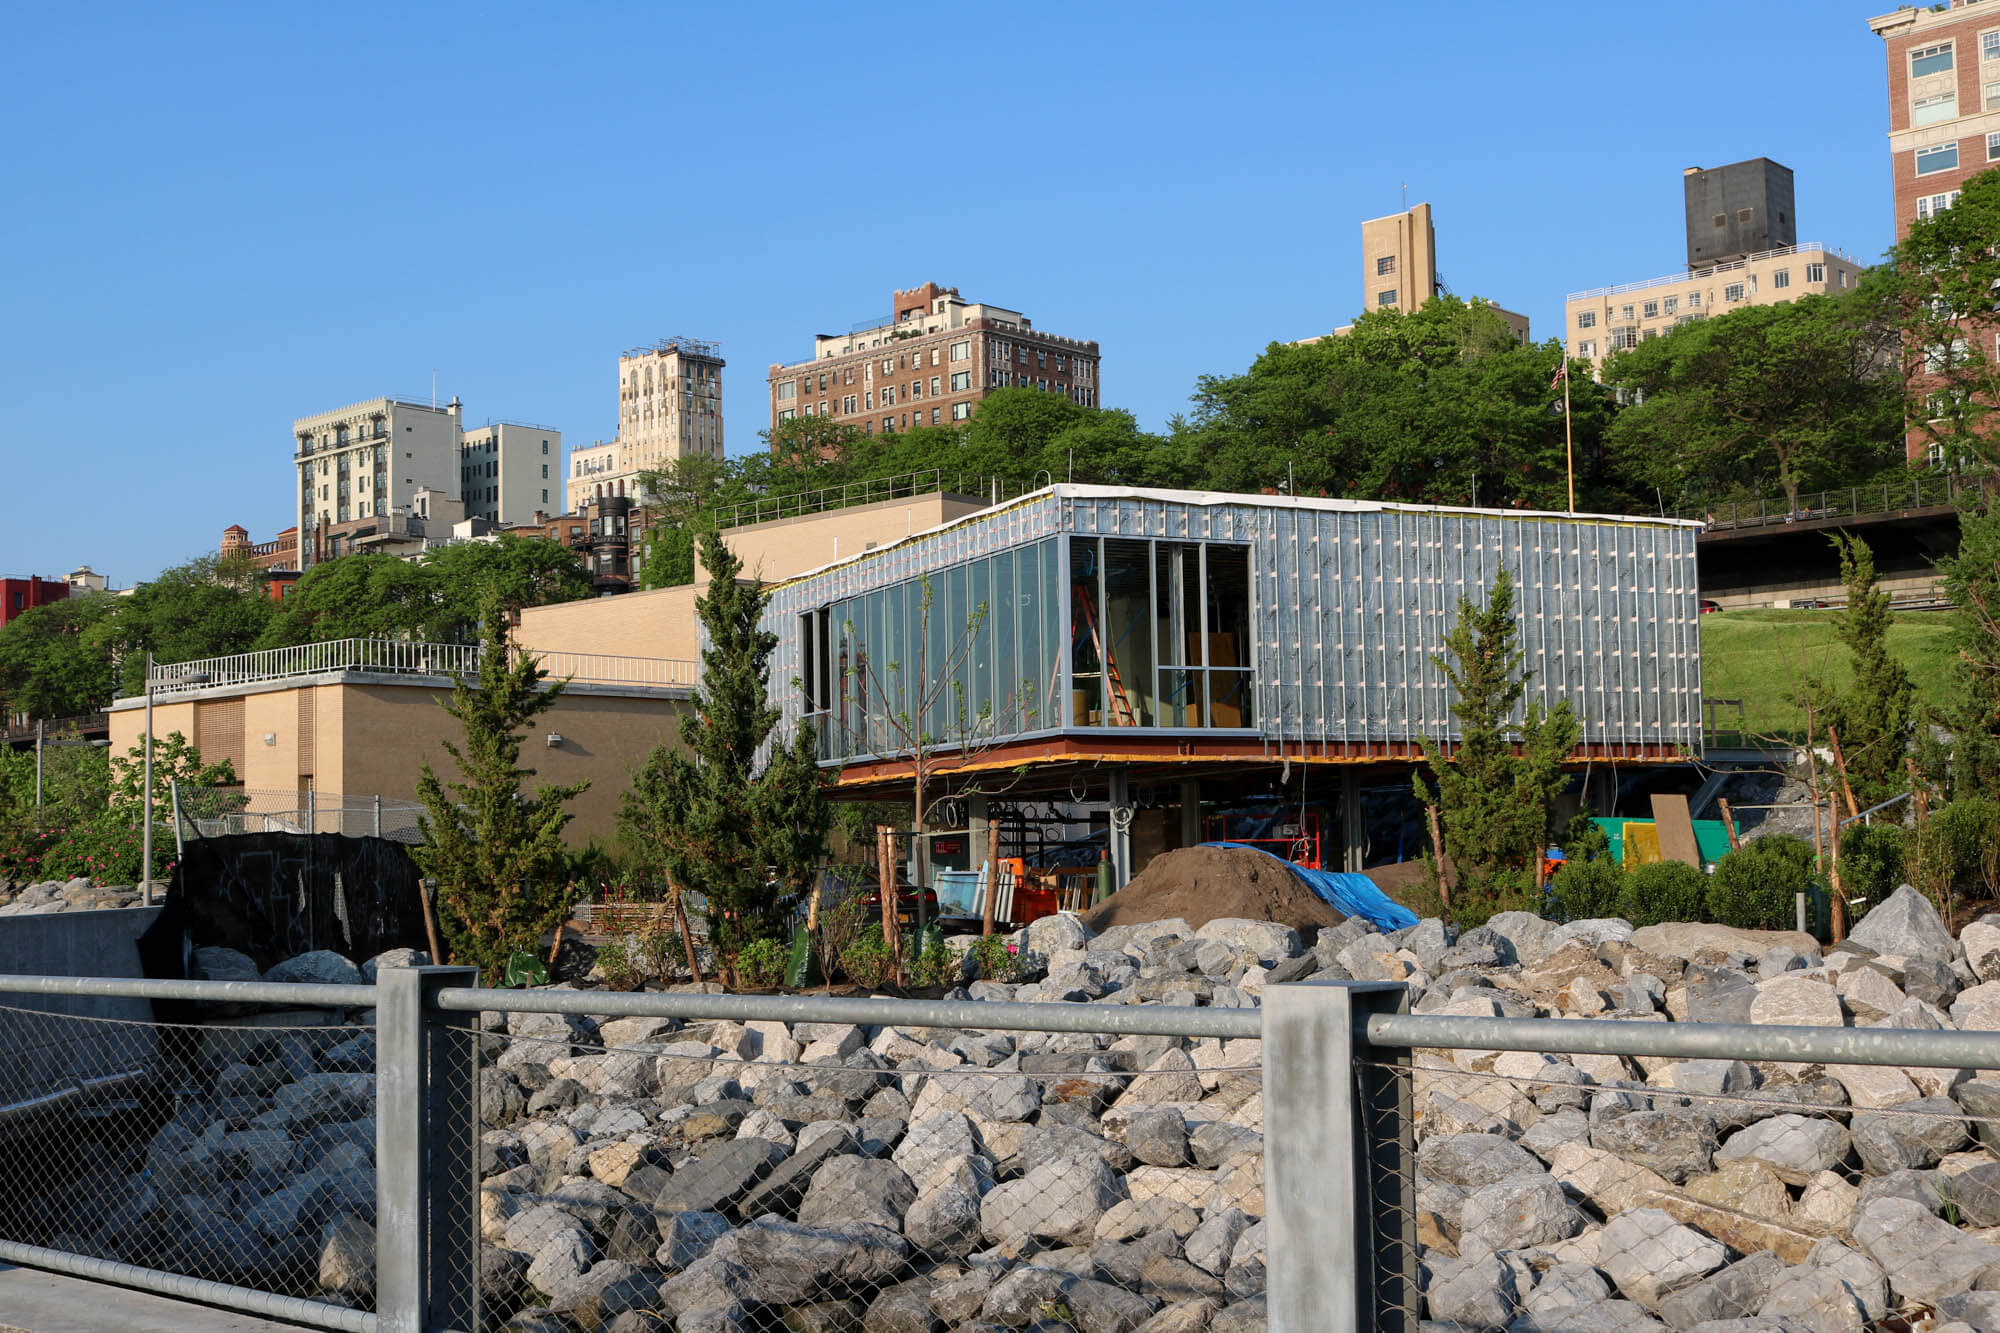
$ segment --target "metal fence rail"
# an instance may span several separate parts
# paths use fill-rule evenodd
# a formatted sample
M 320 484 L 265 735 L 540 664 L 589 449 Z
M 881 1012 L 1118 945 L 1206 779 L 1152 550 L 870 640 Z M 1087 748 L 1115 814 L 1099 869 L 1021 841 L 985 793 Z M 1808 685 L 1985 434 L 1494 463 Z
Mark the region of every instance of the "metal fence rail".
M 478 677 L 483 653 L 482 645 L 357 638 L 155 665 L 154 697 L 167 698 L 223 686 L 252 684 L 334 672 L 431 677 Z M 532 655 L 550 676 L 575 678 L 579 683 L 665 687 L 691 685 L 698 679 L 700 664 L 694 661 L 613 655 L 547 652 L 517 646 L 509 650 L 513 660 Z
M 1949 506 L 1966 497 L 1992 492 L 1996 479 L 1985 474 L 1944 473 L 1898 481 L 1801 493 L 1796 503 L 1780 491 L 1750 499 L 1699 506 L 1682 506 L 1674 511 L 1673 517 L 1706 522 L 1709 531 L 1760 528 L 1821 519 L 1891 514 L 1906 510 Z
M 494 1328 L 523 1309 L 593 1328 L 629 1310 L 640 1325 L 946 1327 L 983 1323 L 1129 1329 L 1169 1311 L 1186 1325 L 1250 1329 L 1658 1327 L 1737 1317 L 1856 1329 L 1897 1303 L 1964 1312 L 1985 1298 L 1952 1275 L 1987 1252 L 1945 1217 L 2000 1218 L 2000 1188 L 1970 1145 L 2000 1142 L 2000 1081 L 1989 1113 L 1964 1089 L 1967 1072 L 2000 1068 L 2000 1032 L 1486 1017 L 1478 1011 L 1412 1014 L 1399 983 L 1270 984 L 1259 1007 L 480 989 L 470 968 L 387 968 L 367 986 L 0 977 L 0 1021 L 28 1039 L 0 1082 L 0 1146 L 33 1141 L 0 1205 L 0 1257 L 331 1328 L 419 1332 Z M 207 1003 L 198 1018 L 169 1024 L 51 1009 L 97 997 Z

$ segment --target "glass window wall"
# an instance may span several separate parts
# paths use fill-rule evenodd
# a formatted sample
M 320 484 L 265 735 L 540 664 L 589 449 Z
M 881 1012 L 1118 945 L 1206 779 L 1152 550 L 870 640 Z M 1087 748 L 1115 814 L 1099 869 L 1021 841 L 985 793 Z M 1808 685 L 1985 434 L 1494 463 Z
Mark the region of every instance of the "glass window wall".
M 1075 727 L 1248 728 L 1254 725 L 1249 629 L 1249 567 L 1247 547 L 1109 538 L 1071 538 L 1071 688 L 1067 724 Z

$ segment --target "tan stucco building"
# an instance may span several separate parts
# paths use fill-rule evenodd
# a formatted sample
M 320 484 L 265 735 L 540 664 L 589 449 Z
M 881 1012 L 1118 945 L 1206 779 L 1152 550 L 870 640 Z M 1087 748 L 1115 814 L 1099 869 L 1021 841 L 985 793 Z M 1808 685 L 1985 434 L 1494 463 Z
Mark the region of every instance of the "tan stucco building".
M 1438 273 L 1435 228 L 1430 205 L 1425 201 L 1398 213 L 1362 222 L 1361 264 L 1362 312 L 1390 310 L 1413 313 L 1446 290 Z M 1529 317 L 1482 300 L 1502 318 L 1515 342 L 1526 345 L 1530 336 Z M 1323 337 L 1346 335 L 1353 325 L 1341 325 L 1332 334 L 1295 340 L 1296 346 L 1319 342 Z
M 1701 269 L 1571 293 L 1565 299 L 1566 348 L 1569 356 L 1590 361 L 1595 372 L 1610 353 L 1659 336 L 1683 324 L 1749 306 L 1780 304 L 1804 295 L 1847 290 L 1857 283 L 1862 266 L 1845 254 L 1814 241 L 1759 253 Z
M 205 762 L 229 759 L 250 802 L 246 814 L 363 808 L 375 796 L 393 803 L 414 801 L 420 766 L 427 761 L 446 782 L 458 774 L 442 743 L 461 740 L 462 730 L 440 705 L 451 693 L 450 668 L 469 669 L 477 650 L 468 646 L 349 641 L 175 665 L 168 675 L 199 673 L 211 678 L 200 684 L 168 684 L 155 695 L 154 735 L 180 733 L 199 748 Z M 573 815 L 565 836 L 570 846 L 615 838 L 619 798 L 654 745 L 677 742 L 679 717 L 685 710 L 699 666 L 689 661 L 536 653 L 550 673 L 575 677 L 565 693 L 539 720 L 523 747 L 521 765 L 537 772 L 533 783 L 592 783 L 569 807 Z M 140 744 L 146 715 L 143 697 L 115 701 L 108 718 L 113 754 Z M 343 831 L 364 833 L 366 824 L 350 818 Z M 341 826 L 321 820 L 320 832 Z

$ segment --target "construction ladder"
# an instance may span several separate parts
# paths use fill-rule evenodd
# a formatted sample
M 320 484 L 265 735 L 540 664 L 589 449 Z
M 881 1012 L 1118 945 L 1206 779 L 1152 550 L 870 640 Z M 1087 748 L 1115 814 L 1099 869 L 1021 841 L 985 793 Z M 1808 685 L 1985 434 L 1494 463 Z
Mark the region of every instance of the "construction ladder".
M 1079 585 L 1074 589 L 1093 644 L 1098 651 L 1107 698 L 1107 713 L 1121 725 L 1136 726 L 1137 722 L 1129 700 L 1125 695 L 1113 655 L 1105 638 L 1100 631 L 1098 619 L 1087 585 Z

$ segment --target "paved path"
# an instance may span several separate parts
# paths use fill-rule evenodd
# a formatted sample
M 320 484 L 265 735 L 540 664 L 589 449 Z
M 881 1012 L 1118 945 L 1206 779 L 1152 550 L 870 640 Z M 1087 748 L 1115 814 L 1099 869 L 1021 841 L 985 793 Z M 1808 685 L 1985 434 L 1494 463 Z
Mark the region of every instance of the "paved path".
M 0 1333 L 193 1333 L 197 1330 L 219 1333 L 296 1333 L 304 1326 L 275 1322 L 222 1309 L 177 1301 L 130 1289 L 0 1263 Z

